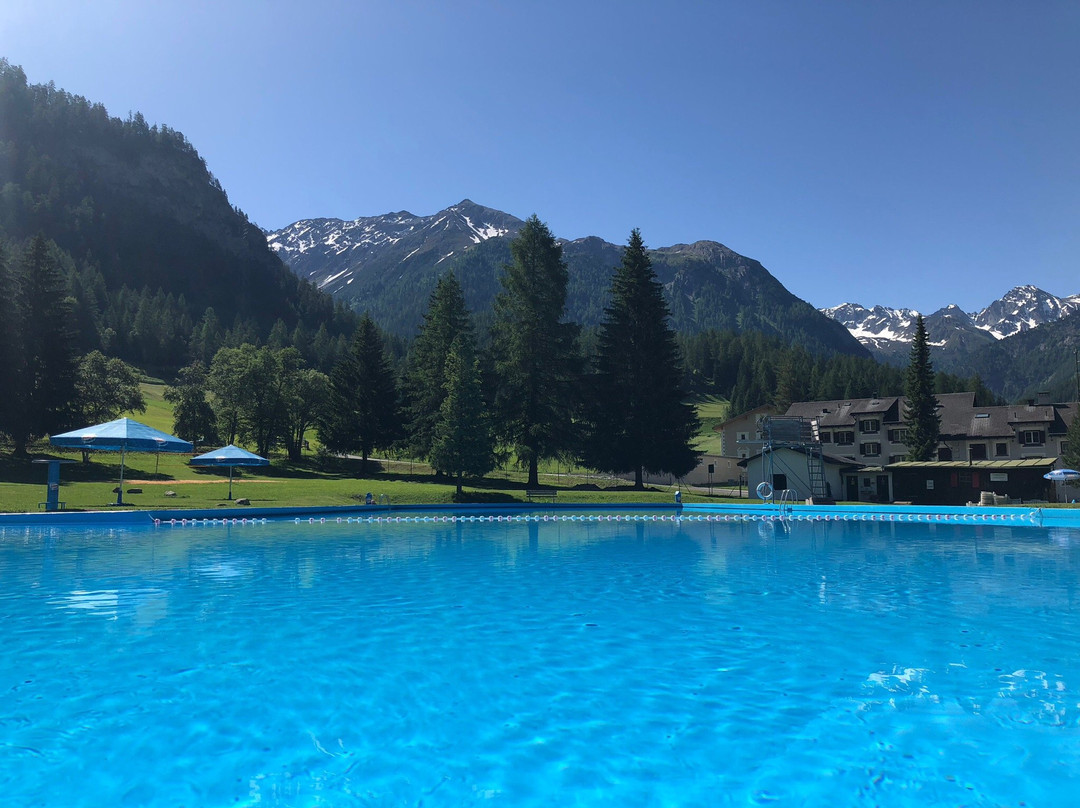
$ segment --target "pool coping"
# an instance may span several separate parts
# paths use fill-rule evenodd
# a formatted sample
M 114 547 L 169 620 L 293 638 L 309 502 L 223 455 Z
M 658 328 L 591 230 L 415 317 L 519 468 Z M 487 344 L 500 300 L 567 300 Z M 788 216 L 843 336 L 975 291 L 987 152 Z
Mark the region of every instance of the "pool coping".
M 310 520 L 366 521 L 370 518 L 384 521 L 392 514 L 452 513 L 467 517 L 483 515 L 562 514 L 573 512 L 612 513 L 616 511 L 639 514 L 646 511 L 677 516 L 703 516 L 712 521 L 754 520 L 908 522 L 989 523 L 1070 528 L 1080 528 L 1080 509 L 1021 506 L 797 505 L 690 503 L 686 504 L 588 503 L 506 503 L 502 504 L 428 504 L 333 506 L 252 507 L 200 509 L 70 511 L 0 514 L 0 526 L 57 527 L 83 525 L 138 525 L 298 520 L 305 517 Z

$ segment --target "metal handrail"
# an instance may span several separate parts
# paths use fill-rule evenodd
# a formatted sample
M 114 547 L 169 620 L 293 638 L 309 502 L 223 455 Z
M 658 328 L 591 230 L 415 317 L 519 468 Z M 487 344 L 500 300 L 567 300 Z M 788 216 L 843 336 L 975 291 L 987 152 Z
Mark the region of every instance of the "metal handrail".
M 391 509 L 391 502 L 390 498 L 388 494 L 380 494 L 378 499 L 378 503 L 380 506 L 385 505 L 388 511 Z

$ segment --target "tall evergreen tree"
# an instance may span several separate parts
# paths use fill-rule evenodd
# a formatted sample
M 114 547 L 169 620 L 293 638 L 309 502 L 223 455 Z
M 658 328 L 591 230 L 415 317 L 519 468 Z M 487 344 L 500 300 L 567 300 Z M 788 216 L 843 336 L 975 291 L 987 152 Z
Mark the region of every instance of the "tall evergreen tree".
M 495 467 L 494 449 L 487 410 L 484 402 L 479 364 L 471 338 L 465 334 L 455 339 L 446 362 L 445 396 L 440 406 L 439 417 L 434 429 L 430 456 L 432 465 L 436 470 L 452 476 L 456 480 L 457 496 L 462 496 L 463 477 L 482 477 Z
M 14 380 L 17 368 L 16 362 L 17 352 L 17 328 L 15 302 L 16 284 L 7 257 L 5 245 L 0 241 L 0 379 Z M 0 395 L 0 433 L 12 434 L 13 397 L 9 395 Z
M 922 316 L 917 315 L 916 330 L 910 353 L 910 359 L 905 378 L 905 389 L 906 403 L 903 416 L 907 424 L 907 434 L 906 443 L 908 447 L 907 460 L 921 462 L 935 458 L 940 437 L 940 416 L 938 412 L 938 402 L 934 394 L 935 386 L 935 376 L 931 359 L 927 333 Z
M 384 339 L 369 315 L 365 315 L 361 320 L 348 351 L 335 365 L 330 375 L 330 393 L 327 405 L 317 427 L 320 440 L 327 450 L 335 453 L 360 452 L 365 467 L 372 451 L 378 448 L 389 448 L 400 434 L 397 381 L 386 353 Z
M 694 409 L 683 401 L 681 361 L 674 331 L 668 325 L 669 311 L 638 229 L 633 230 L 611 284 L 611 300 L 600 328 L 596 371 L 589 408 L 592 431 L 587 460 L 598 469 L 634 473 L 635 488 L 643 488 L 643 473 L 670 473 L 679 478 L 697 466 L 698 455 L 689 444 L 699 427 Z
M 458 338 L 474 343 L 473 327 L 460 285 L 452 272 L 439 278 L 429 300 L 429 305 L 419 332 L 410 349 L 404 384 L 405 413 L 408 423 L 410 448 L 420 457 L 426 458 L 430 454 L 442 404 L 447 395 L 447 367 L 452 346 Z
M 25 455 L 27 442 L 68 425 L 75 392 L 76 358 L 74 350 L 74 336 L 71 330 L 71 308 L 64 279 L 44 237 L 39 235 L 32 239 L 23 256 L 17 271 L 16 315 L 18 340 L 14 372 L 9 388 L 13 412 L 9 422 L 9 430 L 17 455 Z
M 500 437 L 516 451 L 518 461 L 528 468 L 528 486 L 538 486 L 538 464 L 541 459 L 556 457 L 576 447 L 573 416 L 575 408 L 575 387 L 580 375 L 580 360 L 576 343 L 578 326 L 562 322 L 567 294 L 568 273 L 561 249 L 548 227 L 533 214 L 511 243 L 513 262 L 505 267 L 495 304 L 492 343 L 496 381 L 495 411 Z

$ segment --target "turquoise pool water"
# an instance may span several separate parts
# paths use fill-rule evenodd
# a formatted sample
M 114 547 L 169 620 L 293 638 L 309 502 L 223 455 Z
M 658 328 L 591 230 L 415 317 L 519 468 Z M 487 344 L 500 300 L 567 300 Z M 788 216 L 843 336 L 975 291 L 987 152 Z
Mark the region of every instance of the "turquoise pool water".
M 1012 805 L 1072 805 L 1080 778 L 1080 530 L 1008 524 L 963 525 L 885 522 L 573 520 L 558 521 L 269 523 L 188 526 L 0 529 L 0 804 L 60 806 L 383 806 Z

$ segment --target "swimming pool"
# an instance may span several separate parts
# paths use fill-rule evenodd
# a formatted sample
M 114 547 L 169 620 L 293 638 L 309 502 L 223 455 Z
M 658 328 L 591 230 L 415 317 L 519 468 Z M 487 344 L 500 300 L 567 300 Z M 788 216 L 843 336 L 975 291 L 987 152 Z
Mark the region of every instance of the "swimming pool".
M 648 513 L 536 513 L 489 521 L 424 521 L 454 514 L 424 513 L 409 521 L 280 522 L 0 528 L 0 795 L 11 805 L 715 805 L 719 804 L 1058 805 L 1072 801 L 1080 769 L 1080 530 L 1003 520 L 972 524 L 902 521 L 655 519 Z

